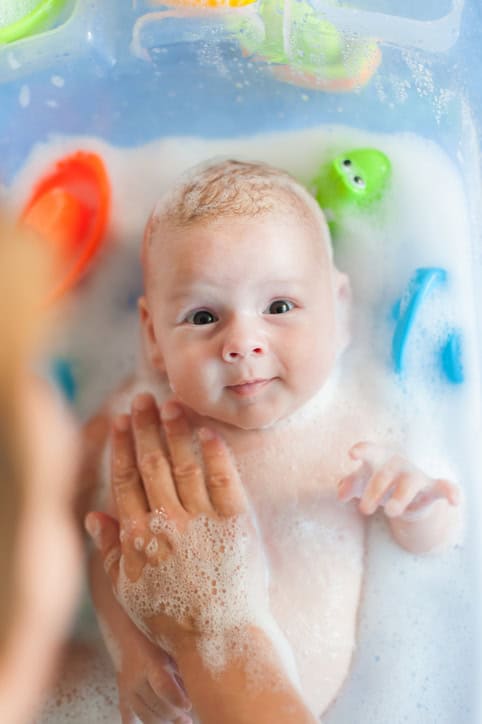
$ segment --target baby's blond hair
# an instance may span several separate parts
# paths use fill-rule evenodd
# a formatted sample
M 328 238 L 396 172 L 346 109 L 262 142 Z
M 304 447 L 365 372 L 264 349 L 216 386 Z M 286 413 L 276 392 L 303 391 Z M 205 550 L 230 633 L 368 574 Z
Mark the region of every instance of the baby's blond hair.
M 223 217 L 236 216 L 251 218 L 269 213 L 294 213 L 304 222 L 315 226 L 330 258 L 332 254 L 329 231 L 323 214 L 316 201 L 303 186 L 285 171 L 260 162 L 247 162 L 229 159 L 212 161 L 198 165 L 181 178 L 180 182 L 158 201 L 148 221 L 144 235 L 143 260 L 146 282 L 149 276 L 147 261 L 149 250 L 164 225 L 177 228 L 183 228 Z

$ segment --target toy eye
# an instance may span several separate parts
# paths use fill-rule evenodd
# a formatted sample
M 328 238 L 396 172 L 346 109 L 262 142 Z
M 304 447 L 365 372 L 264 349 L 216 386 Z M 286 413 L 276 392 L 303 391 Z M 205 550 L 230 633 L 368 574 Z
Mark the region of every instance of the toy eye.
M 349 168 L 352 164 L 351 160 L 349 159 L 344 159 L 342 163 L 344 167 L 345 167 Z
M 283 314 L 289 311 L 294 308 L 294 304 L 292 302 L 285 300 L 276 300 L 270 304 L 268 310 L 270 314 Z
M 358 176 L 355 176 L 353 180 L 354 180 L 355 184 L 361 188 L 363 188 L 365 187 L 365 183 L 364 179 L 360 176 L 356 175 Z
M 219 320 L 212 313 L 207 310 L 199 310 L 187 316 L 186 321 L 191 324 L 199 326 L 211 324 Z

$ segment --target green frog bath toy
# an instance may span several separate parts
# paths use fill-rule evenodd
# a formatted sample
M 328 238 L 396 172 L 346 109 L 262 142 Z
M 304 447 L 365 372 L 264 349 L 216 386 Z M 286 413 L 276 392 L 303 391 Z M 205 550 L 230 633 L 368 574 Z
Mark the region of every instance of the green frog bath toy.
M 37 33 L 42 32 L 53 27 L 61 14 L 66 4 L 66 0 L 0 0 L 0 45 L 13 42 Z
M 313 180 L 311 184 L 311 189 L 320 206 L 323 210 L 332 231 L 340 221 L 346 212 L 352 210 L 365 210 L 382 197 L 388 184 L 391 172 L 391 163 L 387 156 L 381 151 L 371 148 L 361 148 L 340 154 L 331 162 L 323 166 L 319 173 Z

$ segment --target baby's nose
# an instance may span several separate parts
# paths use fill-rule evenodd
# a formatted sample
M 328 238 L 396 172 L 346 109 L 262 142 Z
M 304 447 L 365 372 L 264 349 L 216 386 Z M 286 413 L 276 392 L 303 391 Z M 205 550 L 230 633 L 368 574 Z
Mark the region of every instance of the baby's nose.
M 225 362 L 234 362 L 252 356 L 263 356 L 266 352 L 266 344 L 262 341 L 261 336 L 248 331 L 244 331 L 238 328 L 227 335 L 224 341 L 222 351 L 222 357 Z

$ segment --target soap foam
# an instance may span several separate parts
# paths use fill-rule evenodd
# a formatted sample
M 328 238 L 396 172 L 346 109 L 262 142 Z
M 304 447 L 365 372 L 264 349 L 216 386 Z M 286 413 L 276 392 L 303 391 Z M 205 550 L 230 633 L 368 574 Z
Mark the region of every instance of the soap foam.
M 138 580 L 130 581 L 121 562 L 117 597 L 141 630 L 146 630 L 145 621 L 162 614 L 174 619 L 183 627 L 201 629 L 205 634 L 200 641 L 200 650 L 206 664 L 216 672 L 225 665 L 227 654 L 224 632 L 229 632 L 231 642 L 242 645 L 244 627 L 261 624 L 270 617 L 265 569 L 253 547 L 253 529 L 246 516 L 239 516 L 226 519 L 215 519 L 203 515 L 195 518 L 181 534 L 166 520 L 163 532 L 168 536 L 172 549 L 171 555 L 154 566 L 147 564 Z M 161 639 L 169 652 L 176 654 L 169 640 Z M 157 549 L 157 541 L 154 537 L 145 548 L 147 554 L 149 547 Z

